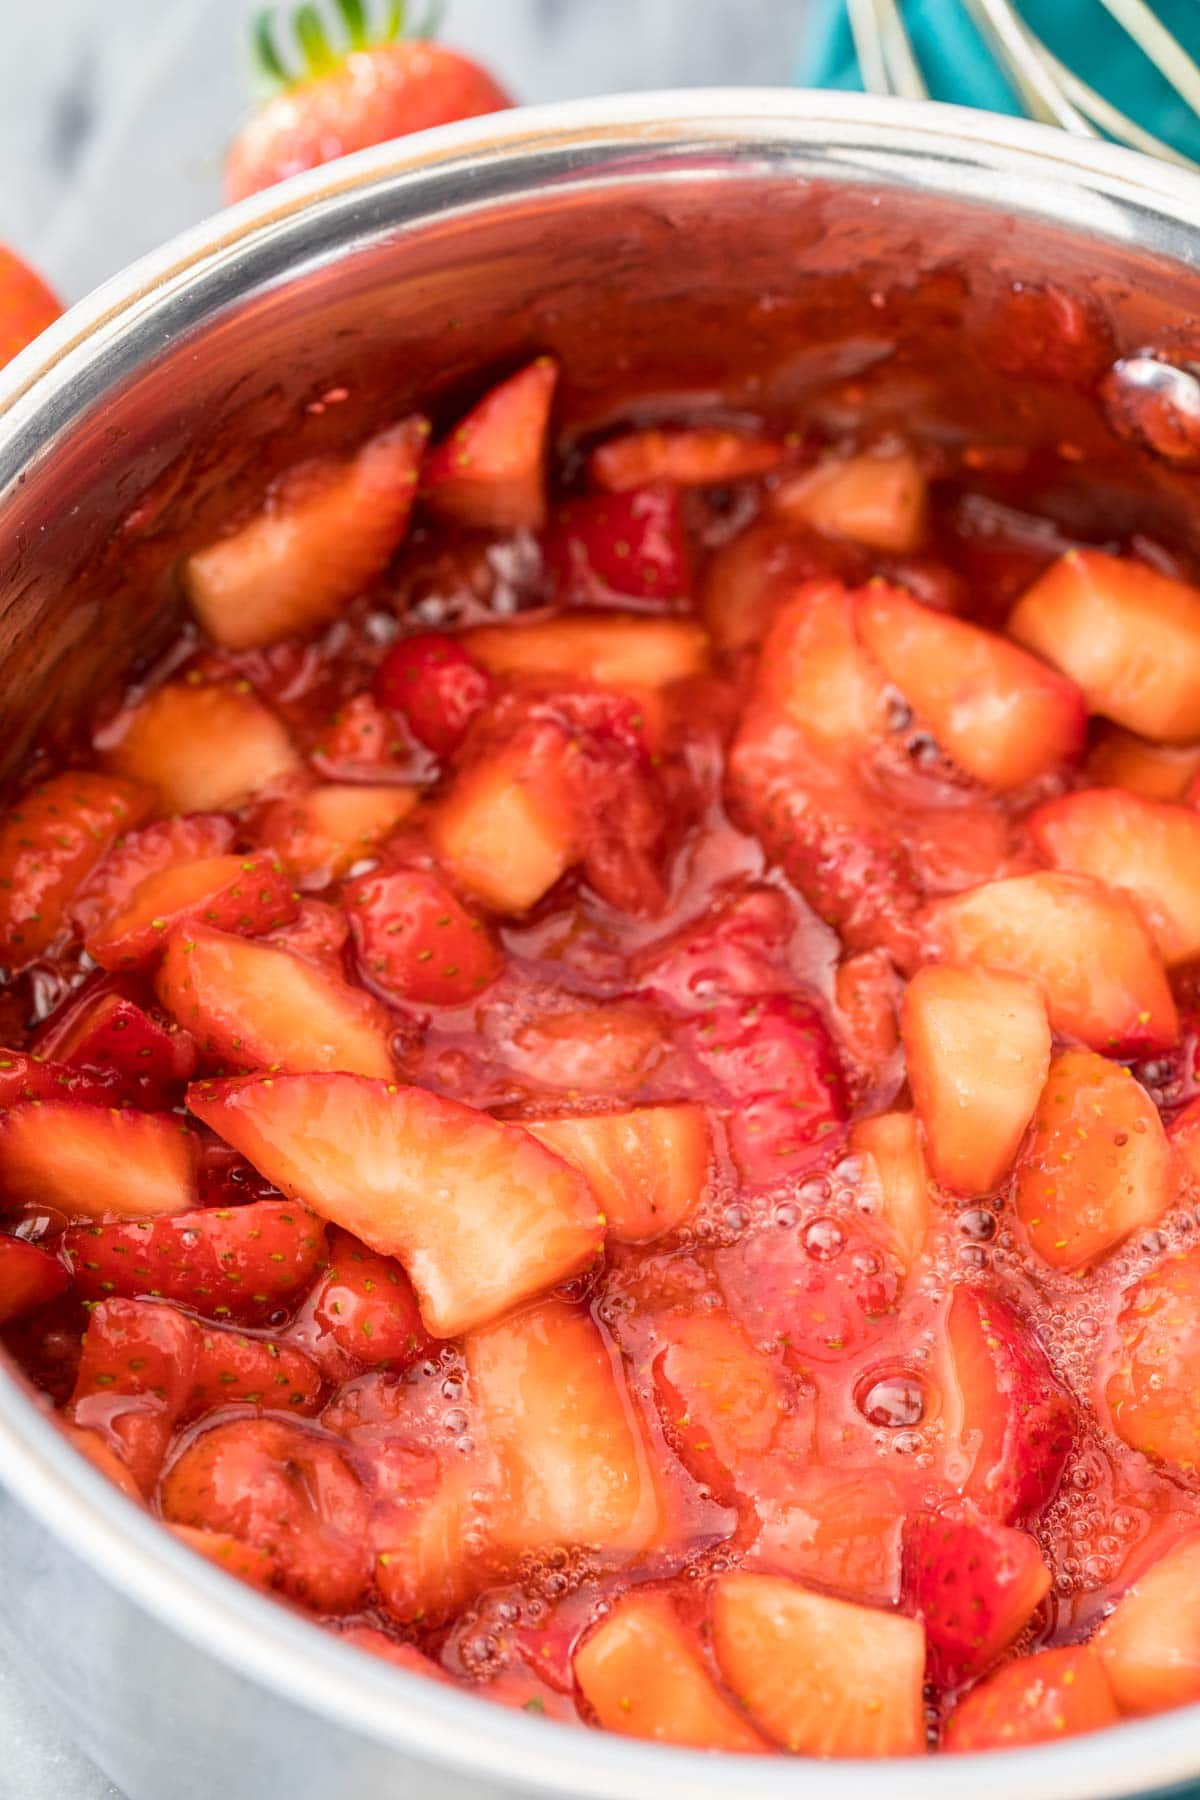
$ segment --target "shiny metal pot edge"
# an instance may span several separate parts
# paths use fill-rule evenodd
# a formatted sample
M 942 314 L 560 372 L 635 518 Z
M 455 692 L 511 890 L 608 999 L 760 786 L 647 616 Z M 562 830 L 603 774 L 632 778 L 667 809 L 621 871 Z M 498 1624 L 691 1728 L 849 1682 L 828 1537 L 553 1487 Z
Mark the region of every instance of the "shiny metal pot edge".
M 787 1759 L 716 1758 L 657 1748 L 526 1717 L 382 1666 L 210 1568 L 127 1502 L 76 1454 L 16 1383 L 0 1379 L 0 1480 L 17 1506 L 4 1517 L 1 1562 L 31 1575 L 28 1612 L 7 1622 L 19 1637 L 37 1629 L 37 1581 L 122 1613 L 105 1621 L 81 1609 L 76 1629 L 97 1647 L 160 1638 L 217 1693 L 240 1757 L 223 1768 L 216 1744 L 203 1791 L 231 1800 L 285 1792 L 302 1800 L 399 1792 L 465 1795 L 516 1791 L 663 1800 L 672 1795 L 785 1795 L 802 1786 L 831 1800 L 949 1800 L 964 1793 L 1029 1800 L 1101 1800 L 1171 1787 L 1200 1775 L 1196 1708 L 1043 1749 L 988 1756 L 798 1766 Z M 1107 145 L 1078 142 L 1042 127 L 947 107 L 780 90 L 712 90 L 570 103 L 473 121 L 363 153 L 246 202 L 183 236 L 97 290 L 0 374 L 0 491 L 155 345 L 237 293 L 307 259 L 333 256 L 369 218 L 372 190 L 408 193 L 414 218 L 443 205 L 485 205 L 491 196 L 634 155 L 641 144 L 682 157 L 731 144 L 748 157 L 779 142 L 824 180 L 875 182 L 1011 207 L 1194 266 L 1200 259 L 1200 179 Z M 159 1780 L 136 1791 L 159 1800 L 199 1791 L 174 1767 L 155 1692 L 130 1696 L 131 1712 L 159 1756 Z M 70 1708 L 86 1745 L 116 1774 L 103 1684 Z M 257 1717 L 263 1721 L 260 1768 L 246 1772 Z M 123 1670 L 108 1671 L 107 1710 Z M 243 1701 L 252 1711 L 232 1729 Z

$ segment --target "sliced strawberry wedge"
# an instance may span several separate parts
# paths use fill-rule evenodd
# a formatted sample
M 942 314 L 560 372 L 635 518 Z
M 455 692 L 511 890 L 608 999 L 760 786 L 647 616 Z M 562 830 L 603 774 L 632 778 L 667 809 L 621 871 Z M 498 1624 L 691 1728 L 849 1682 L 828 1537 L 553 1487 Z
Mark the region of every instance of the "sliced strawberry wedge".
M 913 1498 L 909 1485 L 879 1468 L 828 1468 L 817 1465 L 790 1474 L 778 1496 L 760 1495 L 755 1505 L 761 1525 L 744 1555 L 743 1567 L 785 1575 L 833 1590 L 843 1597 L 871 1605 L 892 1606 L 900 1599 L 902 1525 Z
M 216 1207 L 184 1212 L 170 1218 L 134 1220 L 69 1228 L 60 1243 L 78 1291 L 84 1299 L 99 1299 L 114 1293 L 125 1297 L 156 1296 L 191 1309 L 206 1318 L 256 1325 L 296 1305 L 312 1284 L 327 1254 L 324 1224 L 293 1201 L 265 1200 L 230 1208 Z
M 468 911 L 443 881 L 429 870 L 411 869 L 374 871 L 343 887 L 341 898 L 349 917 L 362 975 L 383 997 L 401 1004 L 459 1006 L 476 999 L 502 971 L 503 956 L 483 921 Z
M 1052 1575 L 1043 1560 L 1036 1539 L 1028 1534 L 966 1510 L 950 1509 L 937 1514 L 919 1513 L 910 1516 L 904 1531 L 903 1580 L 906 1599 L 925 1622 L 931 1678 L 941 1686 L 954 1688 L 986 1671 L 1022 1631 L 1049 1591 Z
M 426 1329 L 446 1338 L 478 1325 L 589 1265 L 600 1245 L 604 1226 L 584 1179 L 519 1128 L 423 1090 L 338 1073 L 203 1083 L 189 1091 L 190 1108 L 278 1187 L 405 1266 L 416 1288 Z
M 1147 1053 L 1171 1047 L 1178 1035 L 1178 1016 L 1160 956 L 1141 917 L 1127 897 L 1086 876 L 1043 872 L 992 882 L 930 905 L 922 915 L 923 934 L 929 951 L 940 960 L 987 968 L 1037 981 L 1044 993 L 1051 1024 L 1057 1033 L 1075 1037 L 1097 1051 Z
M 94 929 L 87 941 L 88 952 L 102 967 L 120 971 L 147 964 L 160 955 L 172 930 L 193 921 L 221 930 L 253 936 L 277 929 L 296 917 L 299 903 L 289 873 L 272 853 L 247 856 L 226 855 L 172 866 L 148 877 L 134 889 L 126 906 Z
M 786 451 L 783 443 L 762 433 L 725 428 L 699 426 L 646 428 L 617 435 L 594 449 L 588 460 L 588 472 L 595 485 L 609 492 L 621 493 L 662 482 L 685 487 L 711 486 L 749 479 L 767 473 L 781 462 Z
M 977 1197 L 993 1192 L 1010 1170 L 1045 1083 L 1051 1055 L 1051 1034 L 1041 990 L 1031 982 L 985 969 L 932 966 L 917 971 L 906 989 L 902 1010 L 902 1031 L 909 1082 L 924 1132 L 926 1151 L 934 1177 L 946 1189 Z
M 116 1105 L 122 1097 L 120 1082 L 107 1071 L 91 1070 L 85 1071 L 36 1055 L 0 1047 L 0 1114 L 25 1103 L 49 1100 L 72 1100 L 95 1106 Z
M 195 685 L 182 681 L 161 686 L 121 719 L 103 744 L 106 766 L 157 791 L 162 809 L 173 812 L 216 812 L 237 807 L 284 778 L 301 773 L 300 759 L 281 720 L 242 685 Z
M 1170 1548 L 1138 1578 L 1100 1628 L 1094 1643 L 1121 1711 L 1142 1716 L 1200 1700 L 1200 1535 L 1193 1532 Z
M 483 710 L 492 694 L 492 683 L 487 673 L 469 654 L 458 639 L 440 633 L 426 632 L 403 638 L 387 652 L 375 676 L 374 695 L 381 705 L 403 715 L 415 737 L 441 758 L 452 754 L 463 740 L 472 721 Z
M 366 1369 L 402 1371 L 427 1353 L 429 1345 L 412 1287 L 400 1264 L 392 1258 L 378 1256 L 346 1231 L 336 1230 L 330 1233 L 328 1266 L 312 1290 L 300 1318 L 293 1324 L 289 1336 L 312 1356 L 331 1379 L 343 1381 Z
M 947 1367 L 944 1400 L 947 1439 L 951 1449 L 946 1472 L 967 1498 L 989 1516 L 1010 1522 L 1032 1518 L 1053 1495 L 1074 1440 L 1075 1414 L 1073 1402 L 1057 1380 L 1036 1337 L 1007 1301 L 981 1287 L 963 1284 L 954 1288 L 946 1321 Z
M 73 897 L 121 833 L 137 825 L 153 808 L 153 792 L 139 783 L 86 772 L 66 771 L 26 791 L 0 819 L 0 967 L 21 968 L 50 946 L 68 924 L 68 907 Z
M 1117 1325 L 1118 1346 L 1104 1394 L 1115 1431 L 1133 1448 L 1191 1470 L 1200 1465 L 1200 1252 L 1170 1255 L 1126 1293 Z
M 717 1579 L 712 1602 L 712 1640 L 718 1666 L 728 1687 L 744 1704 L 751 1718 L 774 1742 L 790 1752 L 814 1756 L 869 1757 L 922 1754 L 926 1744 L 923 1693 L 926 1636 L 919 1621 L 820 1594 L 784 1578 L 754 1573 L 729 1573 Z
M 136 1104 L 151 1108 L 172 1104 L 180 1087 L 196 1072 L 196 1046 L 189 1034 L 156 1017 L 114 989 L 82 992 L 78 1000 L 59 1014 L 37 1041 L 38 1053 L 74 1069 L 87 1069 L 120 1077 L 122 1090 Z
M 431 848 L 456 882 L 484 905 L 500 913 L 522 913 L 539 901 L 576 860 L 579 850 L 576 808 L 561 762 L 567 739 L 551 725 L 532 737 L 523 735 L 459 773 L 427 822 Z
M 0 1235 L 0 1326 L 29 1313 L 57 1298 L 64 1292 L 68 1283 L 68 1273 L 63 1263 L 46 1249 L 6 1233 Z
M 1120 1716 L 1100 1657 L 1090 1645 L 1045 1650 L 1034 1656 L 1019 1657 L 972 1690 L 951 1715 L 946 1736 L 946 1749 L 962 1753 L 1050 1742 L 1116 1724 Z
M 857 630 L 858 600 L 842 583 L 827 580 L 804 583 L 776 618 L 763 646 L 756 674 L 756 695 L 766 707 L 776 710 L 841 760 L 880 741 L 888 729 L 888 687 L 881 669 L 865 651 Z
M 666 1592 L 639 1590 L 622 1598 L 574 1653 L 574 1671 L 580 1689 L 600 1726 L 630 1736 L 699 1749 L 741 1753 L 764 1752 L 765 1743 L 741 1713 L 722 1693 L 704 1661 L 697 1637 L 685 1627 Z
M 256 836 L 293 872 L 301 889 L 323 888 L 362 858 L 370 856 L 380 843 L 410 814 L 418 802 L 416 789 L 386 785 L 325 783 L 294 799 L 281 799 L 268 805 L 258 822 Z
M 121 836 L 71 901 L 68 912 L 85 939 L 127 907 L 137 887 L 150 876 L 170 867 L 225 855 L 232 850 L 236 834 L 235 822 L 224 813 L 197 813 L 157 820 Z
M 1081 751 L 1086 727 L 1085 699 L 1075 684 L 998 635 L 922 605 L 900 589 L 875 580 L 863 590 L 857 601 L 856 620 L 861 639 L 884 673 L 959 767 L 979 780 L 999 789 L 1015 788 L 1052 769 Z
M 543 557 L 557 601 L 598 606 L 625 598 L 668 603 L 681 601 L 690 591 L 690 561 L 678 490 L 673 484 L 658 483 L 618 493 L 576 498 L 557 505 L 543 540 Z
M 1056 867 L 1091 877 L 1130 894 L 1150 926 L 1167 967 L 1200 957 L 1200 814 L 1188 806 L 1157 802 L 1113 788 L 1093 788 L 1064 796 L 1037 809 L 1028 821 L 1033 838 L 1042 855 Z
M 546 517 L 545 468 L 551 409 L 559 372 L 557 361 L 544 355 L 496 386 L 430 451 L 421 474 L 421 498 L 438 515 L 461 524 L 499 531 L 540 530 Z
M 0 1186 L 9 1204 L 52 1208 L 73 1218 L 151 1218 L 184 1212 L 195 1203 L 195 1140 L 183 1120 L 173 1115 L 117 1110 L 58 1099 L 18 1105 L 0 1118 Z
M 97 1432 L 105 1446 L 129 1472 L 143 1497 L 151 1494 L 178 1418 L 185 1410 L 192 1382 L 198 1327 L 172 1306 L 107 1297 L 91 1310 L 68 1413 L 76 1428 Z
M 313 461 L 288 473 L 274 488 L 261 511 L 229 535 L 187 557 L 183 567 L 183 583 L 200 624 L 219 645 L 237 650 L 265 645 L 288 634 L 309 632 L 329 621 L 380 574 L 405 534 L 429 429 L 427 420 L 416 415 L 370 437 L 347 461 Z
M 708 660 L 708 642 L 703 628 L 691 620 L 654 618 L 636 614 L 612 612 L 518 619 L 510 624 L 479 626 L 465 633 L 461 641 L 473 658 L 491 673 L 500 676 L 560 677 L 567 681 L 583 680 L 620 690 L 654 690 L 705 672 Z
M 583 1546 L 626 1554 L 647 1548 L 661 1528 L 661 1502 L 646 1447 L 635 1425 L 623 1375 L 614 1354 L 587 1312 L 558 1300 L 549 1300 L 468 1337 L 466 1350 L 471 1386 L 502 1471 L 491 1506 L 490 1531 L 495 1541 L 509 1552 L 537 1552 L 557 1546 Z
M 1007 628 L 1016 639 L 1058 667 L 1082 688 L 1090 709 L 1154 741 L 1178 742 L 1200 737 L 1200 591 L 1134 560 L 1093 551 L 1069 550 L 1024 593 L 1010 617 Z
M 781 480 L 771 499 L 773 515 L 875 549 L 903 555 L 918 548 L 926 530 L 927 484 L 924 470 L 912 451 L 880 451 L 847 458 L 834 458 Z
M 1171 1206 L 1177 1191 L 1171 1149 L 1154 1102 L 1125 1066 L 1088 1051 L 1067 1051 L 1054 1058 L 1033 1119 L 1033 1128 L 1017 1168 L 1016 1210 L 1037 1253 L 1055 1269 L 1079 1270 L 1098 1260 L 1136 1230 L 1153 1226 Z
M 880 1114 L 856 1121 L 848 1138 L 850 1151 L 865 1164 L 858 1202 L 859 1211 L 878 1221 L 905 1270 L 912 1266 L 925 1246 L 933 1216 L 928 1174 L 916 1114 L 897 1111 Z
M 200 925 L 182 927 L 171 935 L 156 983 L 162 1004 L 199 1043 L 203 1052 L 239 1069 L 268 1068 L 290 1073 L 326 1069 L 388 1079 L 395 1071 L 391 1048 L 392 1027 L 383 1007 L 332 971 L 287 950 Z
M 705 1108 L 695 1104 L 644 1107 L 612 1114 L 521 1120 L 525 1129 L 584 1175 L 606 1220 L 608 1232 L 620 1242 L 646 1243 L 676 1229 L 694 1212 L 705 1192 L 710 1173 L 711 1143 Z

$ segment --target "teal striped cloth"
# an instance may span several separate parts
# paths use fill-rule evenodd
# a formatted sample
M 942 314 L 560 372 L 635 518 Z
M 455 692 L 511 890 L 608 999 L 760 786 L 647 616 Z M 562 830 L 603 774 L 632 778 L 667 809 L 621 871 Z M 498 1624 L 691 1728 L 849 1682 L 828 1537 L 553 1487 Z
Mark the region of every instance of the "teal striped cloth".
M 1188 155 L 1200 161 L 1200 120 L 1145 58 L 1099 0 L 1017 0 L 1022 17 L 1059 59 L 1129 116 Z M 904 17 L 932 97 L 1014 115 L 1022 110 L 959 0 L 901 0 Z M 843 0 L 810 0 L 796 76 L 799 85 L 853 90 L 862 88 Z M 1154 10 L 1194 58 L 1200 61 L 1200 0 L 1155 0 Z

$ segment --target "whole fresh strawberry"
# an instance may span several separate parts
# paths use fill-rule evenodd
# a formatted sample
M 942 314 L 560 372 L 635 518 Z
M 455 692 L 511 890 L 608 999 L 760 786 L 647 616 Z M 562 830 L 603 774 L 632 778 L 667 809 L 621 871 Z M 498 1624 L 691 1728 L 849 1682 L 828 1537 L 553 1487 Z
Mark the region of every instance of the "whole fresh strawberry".
M 372 30 L 366 0 L 334 0 L 346 32 L 347 48 L 335 47 L 315 6 L 299 6 L 291 22 L 301 66 L 291 71 L 277 46 L 270 11 L 260 14 L 254 35 L 257 66 L 278 89 L 232 142 L 225 168 L 226 197 L 233 202 L 297 173 L 357 150 L 426 128 L 507 108 L 514 102 L 486 71 L 462 54 L 431 42 L 432 14 L 409 36 L 404 31 L 406 8 L 402 0 L 390 0 L 380 29 Z
M 10 360 L 60 315 L 62 308 L 56 297 L 36 273 L 12 251 L 0 245 L 0 366 Z

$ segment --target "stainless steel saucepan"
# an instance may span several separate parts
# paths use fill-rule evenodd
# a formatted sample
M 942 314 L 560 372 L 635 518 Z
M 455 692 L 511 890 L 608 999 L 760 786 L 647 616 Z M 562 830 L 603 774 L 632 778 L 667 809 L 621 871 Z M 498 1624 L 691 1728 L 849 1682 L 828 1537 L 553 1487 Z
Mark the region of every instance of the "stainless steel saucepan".
M 567 428 L 586 430 L 635 397 L 784 412 L 810 397 L 833 416 L 862 411 L 977 448 L 997 483 L 1014 448 L 1031 452 L 1040 508 L 1077 526 L 1136 521 L 1165 541 L 1199 548 L 1200 383 L 1200 179 L 1120 150 L 957 109 L 806 92 L 717 91 L 575 103 L 450 127 L 336 163 L 217 217 L 101 288 L 0 375 L 0 774 L 14 772 L 33 738 L 66 732 L 81 703 L 164 642 L 178 613 L 173 567 L 241 492 L 296 458 L 352 438 L 418 399 L 455 398 L 476 372 L 543 348 L 564 358 Z M 790 1759 L 724 1759 L 658 1749 L 517 1714 L 377 1664 L 207 1566 L 119 1496 L 63 1441 L 20 1383 L 0 1375 L 0 1588 L 5 1619 L 31 1669 L 89 1752 L 133 1800 L 362 1800 L 548 1793 L 646 1800 L 818 1793 L 826 1800 L 1085 1799 L 1151 1793 L 1200 1775 L 1200 1722 L 1192 1709 L 1052 1747 L 1008 1755 L 798 1768 Z M 1050 379 L 1033 329 L 1027 355 L 996 324 L 1014 292 L 1048 295 L 1050 283 L 1092 322 L 1083 363 L 1101 346 L 1109 376 L 1064 354 Z

